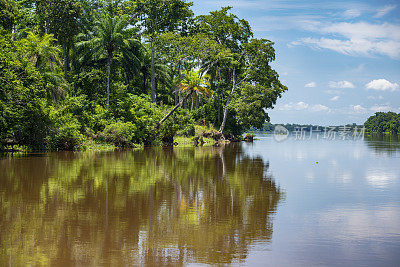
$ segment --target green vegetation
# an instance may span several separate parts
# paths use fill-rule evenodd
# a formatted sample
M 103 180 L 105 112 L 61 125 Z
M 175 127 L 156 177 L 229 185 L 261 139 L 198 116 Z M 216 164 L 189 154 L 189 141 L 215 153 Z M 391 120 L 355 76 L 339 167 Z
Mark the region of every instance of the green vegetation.
M 191 4 L 183 0 L 142 0 L 138 1 L 70 0 L 55 1 L 51 0 L 24 1 L 0 0 L 0 151 L 15 145 L 27 150 L 73 150 L 107 144 L 124 148 L 165 143 L 171 145 L 176 135 L 194 137 L 196 124 L 219 130 L 219 135 L 212 133 L 213 137 L 234 139 L 241 135 L 252 126 L 260 128 L 269 117 L 266 112 L 287 89 L 279 80 L 279 76 L 269 64 L 276 59 L 272 41 L 255 38 L 248 22 L 232 14 L 229 7 L 196 17 L 191 10 Z
M 400 113 L 398 114 L 397 114 L 393 112 L 378 112 L 372 116 L 368 118 L 364 125 L 366 129 L 367 132 L 372 133 L 398 134 L 400 134 Z

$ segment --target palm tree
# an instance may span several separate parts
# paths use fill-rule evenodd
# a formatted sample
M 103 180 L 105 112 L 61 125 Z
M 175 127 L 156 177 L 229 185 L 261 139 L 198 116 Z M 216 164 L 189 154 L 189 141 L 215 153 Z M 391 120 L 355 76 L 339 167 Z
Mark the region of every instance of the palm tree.
M 60 58 L 61 50 L 59 47 L 54 45 L 57 41 L 52 34 L 37 35 L 31 32 L 28 32 L 27 37 L 21 40 L 28 50 L 27 57 L 40 72 L 46 82 L 46 90 L 49 98 L 53 99 L 54 103 L 57 103 L 57 99 L 65 96 L 68 85 L 60 72 L 60 67 L 62 63 Z
M 173 109 L 158 123 L 157 128 L 175 112 L 193 93 L 204 95 L 210 97 L 214 93 L 209 89 L 210 85 L 209 81 L 210 77 L 206 75 L 201 76 L 201 70 L 197 71 L 183 72 L 184 78 L 179 84 L 179 87 L 182 93 L 186 94 L 177 105 L 175 105 Z
M 80 50 L 82 58 L 87 58 L 88 53 L 96 59 L 99 59 L 106 55 L 107 60 L 107 108 L 109 108 L 110 75 L 111 66 L 114 54 L 118 51 L 122 52 L 125 58 L 135 58 L 134 54 L 131 50 L 132 46 L 132 42 L 138 42 L 138 40 L 129 37 L 129 31 L 127 28 L 130 19 L 126 16 L 112 16 L 109 14 L 98 14 L 98 16 L 95 21 L 95 25 L 92 32 L 88 34 L 82 34 L 77 37 L 84 40 L 77 43 L 78 52 Z
M 30 60 L 35 66 L 37 68 L 43 71 L 56 68 L 55 67 L 61 64 L 60 56 L 61 50 L 59 47 L 52 45 L 57 41 L 52 34 L 45 34 L 42 36 L 37 35 L 29 31 L 26 38 L 22 40 L 23 44 L 28 48 L 29 54 L 27 55 Z

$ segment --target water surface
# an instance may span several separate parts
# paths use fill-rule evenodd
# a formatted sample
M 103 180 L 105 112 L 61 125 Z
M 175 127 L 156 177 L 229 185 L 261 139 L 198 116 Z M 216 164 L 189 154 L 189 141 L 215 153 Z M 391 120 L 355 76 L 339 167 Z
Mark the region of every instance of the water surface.
M 395 266 L 400 264 L 400 147 L 398 139 L 373 139 L 353 141 L 332 141 L 318 140 L 277 142 L 271 137 L 262 136 L 253 144 L 238 144 L 220 147 L 162 149 L 158 148 L 133 151 L 98 153 L 51 153 L 21 157 L 8 157 L 0 159 L 0 266 L 13 265 L 152 265 L 185 265 L 224 264 L 260 266 L 270 265 L 291 266 Z

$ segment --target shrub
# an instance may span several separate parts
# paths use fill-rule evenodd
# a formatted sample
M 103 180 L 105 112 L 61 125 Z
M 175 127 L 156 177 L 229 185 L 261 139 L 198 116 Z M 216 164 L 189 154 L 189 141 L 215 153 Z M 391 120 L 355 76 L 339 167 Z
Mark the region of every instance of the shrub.
M 190 114 L 188 110 L 180 108 L 175 111 L 165 122 L 161 125 L 159 133 L 162 137 L 166 135 L 171 135 L 173 136 L 177 134 L 187 136 L 191 136 L 195 135 L 194 121 Z M 165 114 L 169 111 L 171 107 L 167 106 L 163 113 Z
M 193 123 L 189 123 L 189 124 L 185 126 L 182 130 L 177 132 L 178 135 L 182 135 L 186 137 L 194 136 L 195 134 L 195 127 Z
M 128 94 L 128 96 L 122 100 L 117 103 L 117 107 L 114 112 L 114 117 L 119 118 L 126 122 L 130 122 L 137 127 L 134 133 L 133 139 L 132 139 L 134 143 L 142 143 L 148 145 L 155 143 L 160 138 L 157 138 L 157 133 L 155 127 L 157 123 L 162 117 L 162 113 L 159 107 L 150 101 L 149 96 L 140 96 Z
M 77 149 L 81 147 L 84 140 L 84 138 L 80 131 L 81 126 L 77 119 L 69 113 L 62 115 L 58 112 L 54 112 L 51 117 L 53 118 L 54 126 L 49 135 L 48 140 L 48 144 L 51 149 L 60 150 L 72 150 Z
M 118 121 L 119 122 L 116 122 L 106 126 L 104 130 L 104 134 L 106 141 L 114 144 L 115 146 L 123 148 L 127 148 L 132 147 L 134 146 L 133 142 L 136 130 L 136 129 L 135 125 L 130 122 L 126 122 L 126 123 Z
M 90 115 L 89 126 L 90 130 L 96 133 L 102 133 L 106 127 L 108 125 L 113 122 L 112 113 L 105 108 L 97 104 L 94 108 L 94 112 Z

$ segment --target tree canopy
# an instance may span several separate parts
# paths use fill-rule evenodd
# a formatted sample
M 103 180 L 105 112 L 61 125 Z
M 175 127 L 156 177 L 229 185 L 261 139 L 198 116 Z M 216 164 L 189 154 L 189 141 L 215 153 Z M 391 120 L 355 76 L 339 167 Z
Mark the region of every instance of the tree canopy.
M 400 113 L 398 114 L 397 114 L 393 112 L 378 112 L 372 116 L 368 118 L 364 125 L 366 129 L 367 132 L 374 133 L 382 133 L 399 134 L 400 132 Z
M 255 38 L 249 22 L 236 16 L 230 6 L 196 17 L 191 9 L 192 4 L 184 0 L 106 0 L 63 0 L 59 1 L 47 0 L 26 1 L 0 0 L 0 81 L 0 149 L 4 150 L 9 143 L 32 149 L 75 149 L 81 147 L 88 141 L 113 143 L 119 146 L 159 143 L 166 136 L 173 136 L 178 133 L 191 132 L 196 124 L 219 130 L 226 136 L 238 136 L 251 127 L 260 127 L 269 120 L 268 112 L 287 89 L 280 81 L 278 73 L 270 66 L 276 57 L 273 41 Z M 166 121 L 159 123 L 166 116 Z

